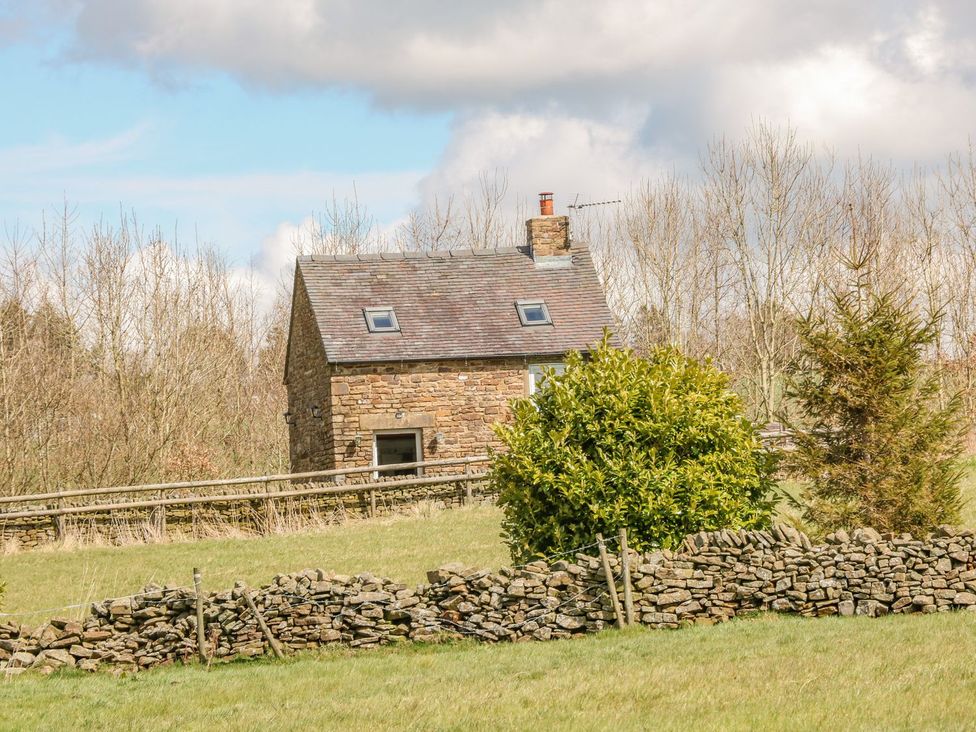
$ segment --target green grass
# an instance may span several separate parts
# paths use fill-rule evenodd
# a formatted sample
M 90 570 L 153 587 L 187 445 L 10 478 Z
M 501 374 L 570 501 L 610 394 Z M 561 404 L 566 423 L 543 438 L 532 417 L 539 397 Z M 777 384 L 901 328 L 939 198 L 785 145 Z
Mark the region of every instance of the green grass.
M 976 687 L 976 612 L 922 616 L 804 620 L 773 615 L 682 631 L 612 631 L 575 641 L 488 646 L 464 643 L 355 652 L 337 651 L 304 654 L 284 661 L 236 662 L 207 670 L 198 666 L 165 668 L 117 678 L 106 673 L 16 677 L 0 683 L 0 729 L 280 729 L 750 729 L 972 729 Z M 315 566 L 344 572 L 369 571 L 419 583 L 426 569 L 454 560 L 471 565 L 498 566 L 508 559 L 499 538 L 499 511 L 490 507 L 338 526 L 311 534 L 20 554 L 0 558 L 0 575 L 8 584 L 5 611 L 27 611 L 131 592 L 150 581 L 187 585 L 193 565 L 202 567 L 207 588 L 226 588 L 239 578 L 256 586 L 278 573 Z M 969 471 L 964 494 L 976 493 L 976 473 Z M 971 501 L 964 516 L 971 526 L 976 513 Z
M 335 526 L 316 532 L 278 536 L 213 539 L 195 542 L 74 549 L 69 551 L 50 549 L 0 557 L 0 580 L 7 583 L 2 610 L 13 613 L 30 612 L 134 593 L 148 583 L 190 585 L 193 566 L 202 568 L 205 589 L 229 589 L 236 580 L 244 580 L 253 586 L 268 582 L 274 575 L 312 567 L 348 573 L 368 571 L 409 583 L 423 582 L 426 570 L 450 561 L 460 561 L 470 566 L 496 567 L 508 562 L 508 555 L 500 539 L 500 510 L 488 506 L 470 509 L 436 512 L 426 517 L 403 517 Z M 976 526 L 976 461 L 970 463 L 963 485 L 963 525 Z M 31 623 L 46 619 L 43 613 L 22 620 Z M 77 617 L 81 610 L 63 614 Z
M 7 586 L 2 609 L 6 613 L 22 613 L 130 594 L 150 583 L 191 585 L 193 567 L 201 568 L 205 590 L 230 589 L 236 580 L 243 580 L 254 586 L 268 582 L 276 574 L 318 568 L 346 573 L 371 572 L 409 583 L 425 581 L 425 571 L 450 561 L 461 561 L 471 566 L 497 567 L 508 562 L 507 552 L 500 538 L 500 510 L 490 507 L 436 512 L 428 517 L 402 517 L 334 526 L 318 532 L 275 536 L 214 539 L 193 542 L 37 551 L 0 557 L 0 578 Z M 47 619 L 44 614 L 20 620 L 32 624 Z M 61 614 L 76 617 L 79 611 Z
M 491 646 L 463 644 L 378 651 L 308 654 L 282 662 L 242 662 L 213 668 L 173 667 L 122 678 L 69 674 L 45 678 L 18 677 L 2 685 L 1 729 L 145 729 L 150 719 L 152 729 L 555 729 L 972 729 L 976 687 L 976 613 L 897 617 L 875 620 L 857 618 L 813 620 L 771 617 L 678 631 L 611 631 L 583 640 Z

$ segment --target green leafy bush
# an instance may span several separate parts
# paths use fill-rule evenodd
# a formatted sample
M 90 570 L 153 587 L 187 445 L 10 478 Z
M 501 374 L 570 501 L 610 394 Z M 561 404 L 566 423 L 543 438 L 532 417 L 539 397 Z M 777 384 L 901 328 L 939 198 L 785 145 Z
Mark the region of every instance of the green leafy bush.
M 797 430 L 797 448 L 787 464 L 807 484 L 799 502 L 806 520 L 825 531 L 868 526 L 884 532 L 924 532 L 938 525 L 959 521 L 961 468 L 958 462 L 966 427 L 959 395 L 940 395 L 939 373 L 925 362 L 925 352 L 937 339 L 938 319 L 924 320 L 892 293 L 876 294 L 860 279 L 849 292 L 832 295 L 830 312 L 800 321 L 798 331 L 801 347 L 787 393 L 798 415 L 788 423 Z
M 507 450 L 493 454 L 491 476 L 504 511 L 503 534 L 515 560 L 560 553 L 592 543 L 597 532 L 614 535 L 621 526 L 629 529 L 630 544 L 635 548 L 674 547 L 689 533 L 723 528 L 760 527 L 769 523 L 772 461 L 759 442 L 750 423 L 742 415 L 739 398 L 729 390 L 726 377 L 710 365 L 694 361 L 669 348 L 657 350 L 646 359 L 609 345 L 609 334 L 588 357 L 570 353 L 564 375 L 549 374 L 546 384 L 530 398 L 513 401 L 513 422 L 495 427 Z

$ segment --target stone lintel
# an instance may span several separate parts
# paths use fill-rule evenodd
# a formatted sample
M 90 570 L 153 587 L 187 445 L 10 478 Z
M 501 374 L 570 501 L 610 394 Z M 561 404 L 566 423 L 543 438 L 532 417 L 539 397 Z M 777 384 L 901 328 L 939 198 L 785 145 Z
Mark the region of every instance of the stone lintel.
M 403 413 L 401 417 L 397 418 L 396 414 L 364 414 L 360 416 L 360 427 L 365 430 L 410 429 L 429 427 L 434 427 L 434 415 L 418 413 Z

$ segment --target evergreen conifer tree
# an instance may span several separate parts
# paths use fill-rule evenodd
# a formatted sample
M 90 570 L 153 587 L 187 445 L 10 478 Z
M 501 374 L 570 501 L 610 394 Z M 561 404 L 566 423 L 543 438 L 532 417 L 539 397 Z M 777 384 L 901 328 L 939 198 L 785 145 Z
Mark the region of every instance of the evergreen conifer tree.
M 805 519 L 823 530 L 869 526 L 883 532 L 923 532 L 939 525 L 959 521 L 961 469 L 958 462 L 966 427 L 959 394 L 940 398 L 939 372 L 926 361 L 926 352 L 938 336 L 939 315 L 925 320 L 908 303 L 893 292 L 878 293 L 870 285 L 862 264 L 852 263 L 850 269 L 856 283 L 846 292 L 834 292 L 828 313 L 799 320 L 800 351 L 787 392 L 798 418 L 784 420 L 797 431 L 796 448 L 788 461 L 807 485 L 800 499 Z

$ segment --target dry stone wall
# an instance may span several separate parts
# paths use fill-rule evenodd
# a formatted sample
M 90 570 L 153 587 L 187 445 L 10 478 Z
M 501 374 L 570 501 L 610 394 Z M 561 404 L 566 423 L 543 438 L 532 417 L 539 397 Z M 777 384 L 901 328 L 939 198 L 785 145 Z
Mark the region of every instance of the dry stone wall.
M 217 659 L 268 654 L 270 645 L 244 595 L 248 591 L 278 645 L 288 652 L 334 645 L 362 648 L 454 636 L 476 638 L 485 642 L 551 640 L 599 631 L 615 622 L 606 579 L 599 558 L 579 553 L 574 560 L 541 561 L 491 572 L 451 564 L 428 573 L 428 583 L 416 587 L 368 574 L 352 576 L 314 570 L 279 576 L 270 584 L 253 592 L 240 585 L 202 598 L 208 654 Z M 808 616 L 927 613 L 976 608 L 975 532 L 943 529 L 923 541 L 907 535 L 883 537 L 869 529 L 831 535 L 826 543 L 813 546 L 805 535 L 785 526 L 768 531 L 724 531 L 690 535 L 679 552 L 659 551 L 631 555 L 633 594 L 637 621 L 652 628 L 674 628 L 690 624 L 712 624 L 757 611 L 775 611 Z M 69 666 L 91 670 L 104 666 L 140 669 L 192 659 L 197 655 L 195 597 L 190 589 L 151 586 L 138 596 L 94 603 L 89 617 L 81 622 L 56 619 L 36 628 L 0 623 L 0 665 L 12 674 L 29 669 L 48 671 Z M 620 561 L 611 556 L 611 572 L 619 578 Z

